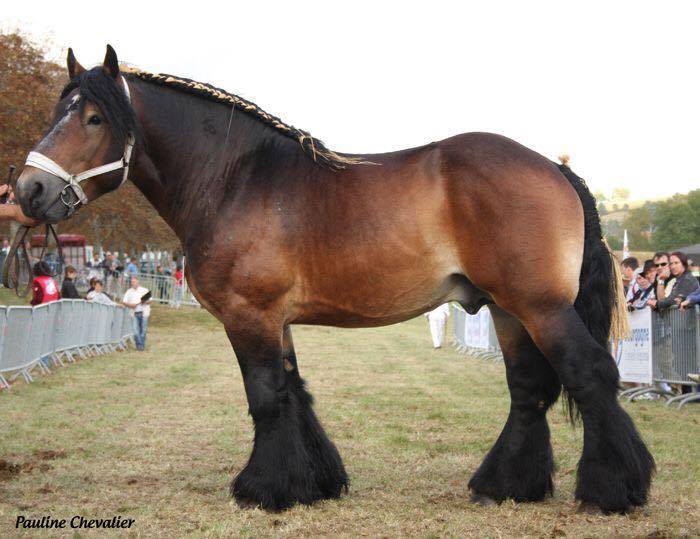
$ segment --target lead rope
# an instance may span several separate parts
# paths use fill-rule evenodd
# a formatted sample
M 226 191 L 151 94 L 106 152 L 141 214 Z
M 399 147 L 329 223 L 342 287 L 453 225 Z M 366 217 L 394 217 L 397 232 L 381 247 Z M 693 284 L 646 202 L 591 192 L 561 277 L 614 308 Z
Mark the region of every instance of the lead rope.
M 26 297 L 32 287 L 33 280 L 32 276 L 33 272 L 27 246 L 27 236 L 32 227 L 21 225 L 14 237 L 11 246 L 2 268 L 2 285 L 9 289 L 13 289 L 18 297 Z M 62 272 L 63 266 L 63 256 L 62 247 L 53 225 L 45 224 L 44 245 L 39 260 L 43 260 L 49 243 L 49 236 L 52 236 L 57 246 L 59 265 L 55 274 Z
M 25 297 L 28 293 L 31 286 L 31 282 L 32 268 L 26 248 L 25 241 L 30 227 L 22 225 L 18 230 L 14 237 L 8 253 L 3 264 L 2 279 L 3 286 L 9 289 L 13 289 L 18 297 Z M 26 276 L 26 282 L 23 287 L 21 282 L 23 276 Z

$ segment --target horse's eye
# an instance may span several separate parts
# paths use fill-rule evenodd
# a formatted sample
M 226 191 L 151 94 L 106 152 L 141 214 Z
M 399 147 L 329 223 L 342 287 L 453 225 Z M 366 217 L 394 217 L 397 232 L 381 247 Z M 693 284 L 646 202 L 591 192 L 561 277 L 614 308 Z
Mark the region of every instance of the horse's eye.
M 91 125 L 98 125 L 101 123 L 101 119 L 96 115 L 91 115 L 93 116 L 90 116 L 87 123 Z

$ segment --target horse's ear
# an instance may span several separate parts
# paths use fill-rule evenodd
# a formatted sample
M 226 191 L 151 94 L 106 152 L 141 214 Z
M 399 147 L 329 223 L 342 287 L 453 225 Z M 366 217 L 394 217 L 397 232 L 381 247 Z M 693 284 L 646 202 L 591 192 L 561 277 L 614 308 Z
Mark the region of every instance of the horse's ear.
M 69 77 L 72 80 L 76 76 L 80 74 L 85 71 L 85 68 L 77 61 L 73 52 L 72 48 L 69 47 L 67 57 L 67 66 Z
M 116 79 L 119 74 L 119 67 L 117 55 L 115 51 L 112 46 L 108 44 L 102 68 L 104 72 Z

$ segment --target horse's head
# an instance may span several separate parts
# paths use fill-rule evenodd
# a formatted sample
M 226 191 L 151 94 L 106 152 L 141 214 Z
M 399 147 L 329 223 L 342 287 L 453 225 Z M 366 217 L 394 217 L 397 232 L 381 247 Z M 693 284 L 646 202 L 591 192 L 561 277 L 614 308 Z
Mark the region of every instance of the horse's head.
M 87 70 L 80 65 L 69 48 L 67 62 L 70 81 L 63 90 L 54 111 L 53 121 L 47 133 L 30 154 L 17 184 L 16 195 L 24 213 L 38 220 L 54 223 L 71 216 L 77 207 L 119 187 L 126 178 L 131 151 L 138 130 L 136 117 L 130 101 L 128 86 L 120 73 L 117 56 L 113 48 L 108 45 L 103 65 Z

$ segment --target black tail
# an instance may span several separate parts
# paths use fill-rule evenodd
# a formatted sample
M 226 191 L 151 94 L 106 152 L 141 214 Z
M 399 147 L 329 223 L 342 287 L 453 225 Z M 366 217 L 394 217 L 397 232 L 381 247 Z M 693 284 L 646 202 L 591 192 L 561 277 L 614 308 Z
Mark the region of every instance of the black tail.
M 619 308 L 624 309 L 624 304 L 620 305 L 619 296 L 620 281 L 615 261 L 603 237 L 596 201 L 583 179 L 578 176 L 565 164 L 557 164 L 559 169 L 576 191 L 583 206 L 585 227 L 584 251 L 580 276 L 579 292 L 574 305 L 576 310 L 594 339 L 603 347 L 607 349 L 612 327 L 618 316 L 626 317 L 626 313 L 620 313 Z M 567 394 L 569 414 L 572 421 L 579 416 L 572 398 Z

